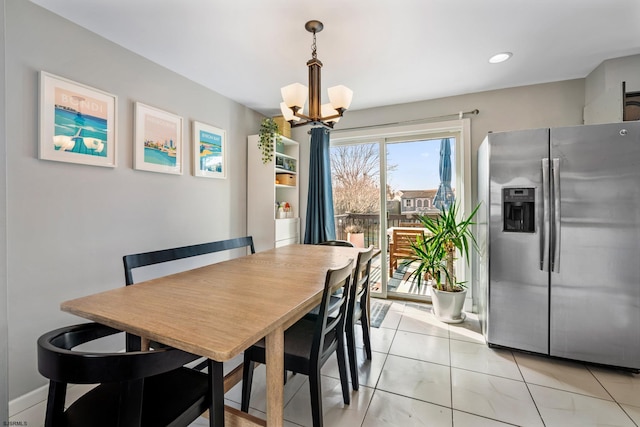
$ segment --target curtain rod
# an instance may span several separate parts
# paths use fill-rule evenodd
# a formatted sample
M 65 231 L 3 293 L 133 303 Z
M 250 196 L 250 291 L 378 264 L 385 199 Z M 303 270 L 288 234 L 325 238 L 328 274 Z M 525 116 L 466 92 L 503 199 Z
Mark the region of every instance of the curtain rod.
M 466 115 L 479 115 L 479 109 L 474 109 L 474 110 L 463 112 L 463 111 L 446 115 L 436 116 L 425 118 L 405 121 L 386 123 L 374 125 L 368 125 L 364 126 L 331 130 L 331 134 L 338 132 L 344 131 L 359 130 L 364 129 L 381 127 L 395 125 L 399 125 L 414 124 L 440 119 L 452 117 L 458 117 L 458 119 L 462 119 Z

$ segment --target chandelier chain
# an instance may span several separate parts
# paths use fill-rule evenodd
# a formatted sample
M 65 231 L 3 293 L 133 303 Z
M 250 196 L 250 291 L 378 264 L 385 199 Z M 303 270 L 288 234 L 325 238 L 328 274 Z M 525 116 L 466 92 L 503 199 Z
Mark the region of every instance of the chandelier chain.
M 316 42 L 316 33 L 317 32 L 313 31 L 313 41 L 311 46 L 312 50 L 312 57 L 313 59 L 317 59 Z

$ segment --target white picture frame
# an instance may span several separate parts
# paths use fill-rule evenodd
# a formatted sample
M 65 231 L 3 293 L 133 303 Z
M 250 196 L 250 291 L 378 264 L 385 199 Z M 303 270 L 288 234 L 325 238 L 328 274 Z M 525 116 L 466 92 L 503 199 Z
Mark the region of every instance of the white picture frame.
M 136 101 L 135 106 L 134 131 L 134 168 L 140 170 L 181 175 L 183 171 L 182 161 L 183 143 L 183 118 L 174 114 Z
M 192 144 L 193 148 L 194 176 L 212 178 L 226 179 L 227 173 L 226 131 L 222 129 L 193 120 L 193 127 Z
M 116 167 L 117 155 L 117 137 L 116 133 L 117 97 L 110 93 L 40 70 L 39 103 L 39 134 L 38 159 L 106 167 Z

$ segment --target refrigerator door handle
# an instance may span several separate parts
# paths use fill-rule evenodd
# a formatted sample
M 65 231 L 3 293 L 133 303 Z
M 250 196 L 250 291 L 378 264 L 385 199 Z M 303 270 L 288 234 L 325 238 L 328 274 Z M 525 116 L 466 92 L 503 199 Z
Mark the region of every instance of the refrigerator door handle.
M 539 226 L 540 234 L 540 270 L 545 272 L 545 262 L 547 259 L 548 254 L 547 247 L 547 243 L 549 239 L 550 212 L 549 205 L 549 193 L 550 189 L 549 180 L 549 159 L 545 157 L 542 161 L 542 189 L 543 215 L 538 216 L 540 222 Z
M 553 207 L 552 249 L 551 262 L 551 271 L 554 272 L 559 273 L 560 263 L 559 255 L 560 251 L 560 189 L 559 166 L 560 159 L 554 158 L 552 161 L 552 185 Z

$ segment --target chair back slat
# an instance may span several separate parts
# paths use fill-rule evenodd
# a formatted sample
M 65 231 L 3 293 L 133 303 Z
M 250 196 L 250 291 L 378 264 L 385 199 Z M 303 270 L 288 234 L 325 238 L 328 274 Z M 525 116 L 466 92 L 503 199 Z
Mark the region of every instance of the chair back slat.
M 173 248 L 142 253 L 126 255 L 123 258 L 126 285 L 130 285 L 134 283 L 132 275 L 132 270 L 136 268 L 197 256 L 228 250 L 237 249 L 245 247 L 249 247 L 253 255 L 255 252 L 252 236 L 246 236 L 238 238 Z
M 412 243 L 416 243 L 417 239 L 420 238 L 424 239 L 424 231 L 421 229 L 408 229 L 404 230 L 400 229 L 393 229 L 393 235 L 394 255 L 399 258 L 406 256 L 408 258 L 413 257 L 413 251 L 411 245 Z
M 351 242 L 343 240 L 330 240 L 323 242 L 317 244 L 319 245 L 332 246 L 353 247 L 355 246 L 351 243 Z

